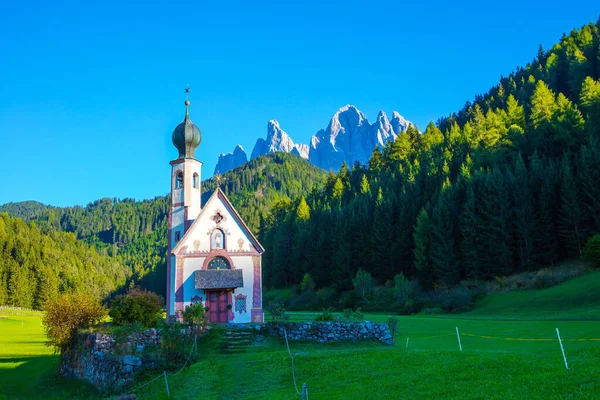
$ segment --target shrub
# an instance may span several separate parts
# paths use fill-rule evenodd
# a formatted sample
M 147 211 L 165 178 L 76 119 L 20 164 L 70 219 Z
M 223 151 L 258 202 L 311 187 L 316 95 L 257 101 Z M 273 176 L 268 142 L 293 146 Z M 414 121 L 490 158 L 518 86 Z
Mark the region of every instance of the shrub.
M 350 291 L 341 293 L 337 302 L 337 306 L 342 309 L 349 308 L 355 308 L 359 306 L 361 301 L 360 297 L 356 291 Z
M 396 317 L 389 317 L 387 323 L 390 333 L 392 337 L 392 342 L 393 344 L 394 337 L 397 331 L 398 325 L 398 321 Z
M 273 321 L 279 322 L 281 321 L 285 321 L 289 318 L 288 317 L 286 313 L 286 310 L 282 302 L 275 300 L 270 303 L 267 307 L 267 311 L 271 317 Z
M 106 317 L 107 312 L 105 308 L 95 299 L 86 294 L 80 293 L 64 293 L 46 303 L 42 321 L 46 335 L 48 339 L 46 345 L 53 347 L 55 352 L 59 352 L 75 340 L 79 329 L 88 328 L 99 323 L 102 319 Z
M 363 299 L 367 299 L 372 294 L 374 285 L 373 278 L 369 273 L 361 269 L 359 269 L 356 274 L 352 281 L 355 289 L 358 293 Z
M 206 324 L 205 313 L 205 307 L 203 307 L 201 303 L 197 303 L 186 306 L 182 313 L 182 317 L 185 322 L 189 325 L 198 326 L 203 326 Z
M 189 360 L 193 363 L 196 359 L 194 353 L 190 354 L 194 340 L 193 336 L 182 334 L 182 330 L 185 330 L 184 325 L 178 322 L 172 322 L 164 325 L 161 330 L 162 334 L 161 346 L 162 350 L 162 356 L 164 360 L 166 368 L 179 367 L 186 361 L 188 356 L 192 358 Z
M 310 274 L 306 273 L 303 278 L 302 282 L 301 283 L 301 287 L 302 291 L 308 291 L 310 292 L 314 290 L 316 285 Z
M 410 298 L 412 294 L 412 286 L 408 279 L 404 276 L 405 275 L 401 272 L 394 277 L 394 294 L 400 304 L 405 304 Z
M 360 322 L 364 320 L 364 316 L 362 313 L 360 308 L 357 308 L 357 309 L 353 311 L 352 309 L 348 308 L 343 310 L 343 320 L 347 322 Z
M 321 314 L 315 318 L 315 321 L 322 322 L 326 322 L 333 321 L 337 320 L 337 316 L 333 313 L 333 309 L 330 307 L 328 308 L 323 310 Z
M 130 290 L 124 295 L 119 295 L 112 300 L 109 314 L 115 324 L 133 323 L 137 322 L 147 327 L 155 327 L 161 317 L 163 301 L 162 297 L 150 291 L 135 288 Z
M 597 234 L 588 239 L 583 251 L 584 260 L 590 263 L 593 268 L 600 268 L 600 234 Z

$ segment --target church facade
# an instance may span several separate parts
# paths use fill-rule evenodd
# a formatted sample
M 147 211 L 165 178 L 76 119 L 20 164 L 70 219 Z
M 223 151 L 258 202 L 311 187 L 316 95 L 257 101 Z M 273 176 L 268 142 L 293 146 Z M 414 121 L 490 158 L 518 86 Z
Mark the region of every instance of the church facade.
M 167 316 L 180 318 L 180 313 L 190 304 L 201 303 L 205 308 L 208 321 L 216 323 L 234 323 L 263 322 L 261 257 L 264 249 L 239 215 L 222 190 L 217 187 L 205 205 L 201 204 L 201 184 L 200 180 L 202 163 L 195 159 L 194 153 L 201 141 L 201 131 L 191 121 L 188 110 L 190 102 L 186 100 L 186 114 L 184 120 L 174 130 L 172 140 L 179 153 L 179 157 L 171 162 L 171 205 L 169 217 L 167 272 Z

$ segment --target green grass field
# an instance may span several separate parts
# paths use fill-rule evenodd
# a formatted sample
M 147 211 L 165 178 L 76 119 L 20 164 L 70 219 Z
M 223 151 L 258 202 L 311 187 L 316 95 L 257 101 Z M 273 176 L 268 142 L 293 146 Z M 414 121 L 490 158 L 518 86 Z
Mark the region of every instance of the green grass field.
M 482 301 L 474 311 L 459 315 L 398 317 L 400 330 L 393 348 L 374 343 L 325 345 L 291 342 L 299 385 L 307 382 L 310 399 L 386 399 L 390 398 L 511 399 L 600 399 L 600 302 L 600 270 L 550 289 L 492 295 Z M 263 346 L 250 348 L 248 352 L 240 354 L 220 354 L 208 343 L 201 344 L 200 361 L 169 380 L 172 398 L 179 399 L 289 399 L 299 398 L 294 389 L 290 359 L 284 343 L 271 337 Z M 0 318 L 0 399 L 26 399 L 101 398 L 89 386 L 77 381 L 61 379 L 55 375 L 57 359 L 43 344 L 44 339 L 38 315 Z M 137 391 L 139 399 L 166 399 L 164 380 L 160 379 Z M 570 369 L 566 371 L 555 329 L 560 329 Z M 387 314 L 368 314 L 366 319 L 382 322 L 387 320 Z M 459 351 L 455 327 L 461 332 L 463 351 Z

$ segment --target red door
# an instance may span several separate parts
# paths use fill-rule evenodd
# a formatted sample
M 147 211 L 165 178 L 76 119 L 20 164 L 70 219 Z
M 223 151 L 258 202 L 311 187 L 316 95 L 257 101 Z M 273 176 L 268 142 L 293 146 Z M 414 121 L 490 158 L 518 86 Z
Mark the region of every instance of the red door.
M 228 303 L 228 297 L 227 292 L 223 291 L 223 292 L 212 291 L 208 293 L 209 306 L 209 314 L 210 322 L 217 323 L 228 323 L 228 311 L 227 307 Z

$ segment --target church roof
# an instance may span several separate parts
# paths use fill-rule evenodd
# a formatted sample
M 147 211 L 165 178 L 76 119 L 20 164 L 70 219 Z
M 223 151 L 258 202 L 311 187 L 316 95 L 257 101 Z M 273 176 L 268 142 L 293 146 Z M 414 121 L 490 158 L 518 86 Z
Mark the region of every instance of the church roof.
M 235 270 L 229 270 L 224 269 L 220 270 L 195 270 L 195 289 L 229 289 L 243 287 L 243 272 L 241 269 Z
M 239 215 L 223 191 L 218 186 L 207 202 L 205 207 L 202 207 L 201 212 L 188 229 L 182 238 L 175 247 L 172 252 L 173 254 L 177 254 L 181 249 L 189 236 L 201 219 L 203 215 L 208 208 L 208 204 L 218 198 L 226 208 L 242 230 L 247 236 L 258 253 L 261 254 L 266 250 L 263 247 Z
M 190 120 L 188 109 L 190 103 L 187 99 L 185 103 L 186 107 L 186 114 L 183 121 L 175 127 L 172 136 L 172 141 L 179 153 L 178 158 L 194 158 L 194 152 L 201 142 L 202 136 L 199 128 Z

